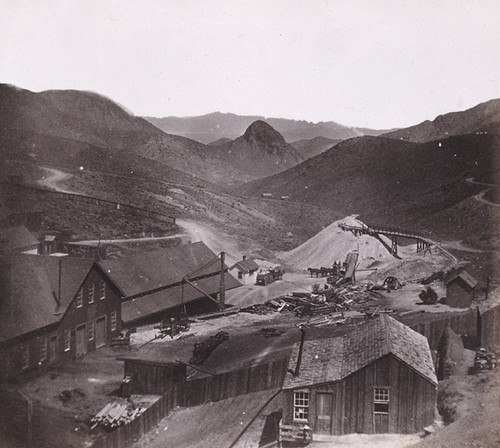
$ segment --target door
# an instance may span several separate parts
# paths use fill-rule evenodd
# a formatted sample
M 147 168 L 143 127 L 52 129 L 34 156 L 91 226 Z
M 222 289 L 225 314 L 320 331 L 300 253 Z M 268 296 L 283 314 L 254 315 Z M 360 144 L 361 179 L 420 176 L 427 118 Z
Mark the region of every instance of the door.
M 49 340 L 49 351 L 48 356 L 49 362 L 52 362 L 56 360 L 57 348 L 57 335 L 52 335 Z
M 106 316 L 102 316 L 96 320 L 95 331 L 96 348 L 102 347 L 102 346 L 106 345 Z
M 331 432 L 332 412 L 333 394 L 331 393 L 316 393 L 316 419 L 315 432 L 321 433 L 325 433 L 330 434 Z
M 374 433 L 379 434 L 385 434 L 389 433 L 389 414 L 387 413 L 374 413 Z
M 79 325 L 81 326 L 76 327 L 76 356 L 82 356 L 86 354 L 87 352 L 87 341 L 86 328 L 86 324 Z

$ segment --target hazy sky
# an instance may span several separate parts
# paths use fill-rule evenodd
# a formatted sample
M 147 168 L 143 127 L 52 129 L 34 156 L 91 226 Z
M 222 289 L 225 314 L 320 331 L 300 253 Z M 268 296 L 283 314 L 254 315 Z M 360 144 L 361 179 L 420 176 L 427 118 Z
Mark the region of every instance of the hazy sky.
M 36 91 L 51 89 L 72 89 L 97 91 L 120 103 L 137 115 L 164 116 L 198 115 L 216 111 L 322 121 L 332 120 L 346 125 L 385 128 L 411 125 L 447 112 L 466 109 L 486 100 L 500 97 L 500 3 L 496 0 L 244 0 L 0 0 L 0 81 Z

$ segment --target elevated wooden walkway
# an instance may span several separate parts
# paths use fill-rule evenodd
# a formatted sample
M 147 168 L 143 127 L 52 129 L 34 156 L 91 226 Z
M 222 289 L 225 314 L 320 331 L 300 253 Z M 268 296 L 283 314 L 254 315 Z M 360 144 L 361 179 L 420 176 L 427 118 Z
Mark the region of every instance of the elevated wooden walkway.
M 430 248 L 434 243 L 427 238 L 417 232 L 406 230 L 396 227 L 376 225 L 369 226 L 365 224 L 361 226 L 351 226 L 340 222 L 339 227 L 345 231 L 352 231 L 356 236 L 364 234 L 370 235 L 380 240 L 380 234 L 390 238 L 392 243 L 390 248 L 388 248 L 393 256 L 400 258 L 398 255 L 398 237 L 402 237 L 416 240 L 417 246 L 417 253 L 422 252 L 430 251 Z

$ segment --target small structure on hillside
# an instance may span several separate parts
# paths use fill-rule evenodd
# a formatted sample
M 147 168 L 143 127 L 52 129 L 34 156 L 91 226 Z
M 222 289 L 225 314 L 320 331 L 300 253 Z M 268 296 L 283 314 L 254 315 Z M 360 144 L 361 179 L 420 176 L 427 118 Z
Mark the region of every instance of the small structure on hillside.
M 231 274 L 235 275 L 242 284 L 255 284 L 256 280 L 257 272 L 260 266 L 252 259 L 248 259 L 244 254 L 241 261 L 234 264 L 229 270 Z
M 462 308 L 469 308 L 475 297 L 475 291 L 478 283 L 467 271 L 462 271 L 451 278 L 447 283 L 446 300 L 446 304 L 451 307 Z
M 434 419 L 437 381 L 429 345 L 425 337 L 387 315 L 383 314 L 359 326 L 352 332 L 342 337 L 328 339 L 305 341 L 295 345 L 289 363 L 289 373 L 285 378 L 283 388 L 287 404 L 283 412 L 283 420 L 280 431 L 282 440 L 296 441 L 304 436 L 304 428 L 309 428 L 315 440 L 328 440 L 328 436 L 355 433 L 414 433 L 433 423 Z

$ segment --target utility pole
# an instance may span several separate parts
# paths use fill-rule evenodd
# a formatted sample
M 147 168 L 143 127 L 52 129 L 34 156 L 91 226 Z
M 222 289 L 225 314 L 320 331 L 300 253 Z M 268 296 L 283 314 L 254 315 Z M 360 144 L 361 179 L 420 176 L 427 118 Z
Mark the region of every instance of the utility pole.
M 221 262 L 220 279 L 219 300 L 219 309 L 220 311 L 224 310 L 225 306 L 225 280 L 224 276 L 225 258 L 225 253 L 223 250 L 220 255 Z

